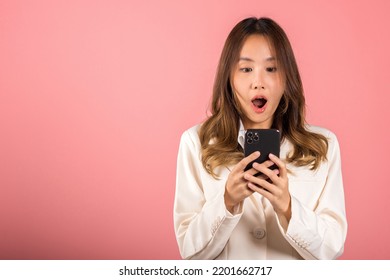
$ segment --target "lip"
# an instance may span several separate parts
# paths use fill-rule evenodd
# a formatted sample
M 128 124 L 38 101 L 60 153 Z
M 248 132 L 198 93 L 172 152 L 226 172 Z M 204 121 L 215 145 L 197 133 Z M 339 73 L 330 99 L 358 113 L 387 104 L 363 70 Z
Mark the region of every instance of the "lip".
M 266 110 L 268 103 L 268 99 L 265 96 L 261 95 L 257 95 L 255 96 L 251 99 L 251 103 L 252 109 L 253 109 L 255 113 L 262 113 Z M 267 100 L 266 104 L 261 108 L 259 108 L 253 104 L 253 100 L 257 99 L 261 99 L 262 98 L 266 100 Z

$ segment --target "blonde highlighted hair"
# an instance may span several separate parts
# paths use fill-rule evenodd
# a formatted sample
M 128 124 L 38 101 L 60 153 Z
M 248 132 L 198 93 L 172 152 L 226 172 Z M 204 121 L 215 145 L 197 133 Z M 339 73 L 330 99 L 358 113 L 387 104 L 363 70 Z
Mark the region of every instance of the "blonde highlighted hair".
M 278 65 L 281 69 L 285 79 L 285 91 L 274 114 L 272 127 L 280 131 L 282 140 L 287 139 L 293 144 L 293 150 L 286 157 L 287 162 L 299 166 L 310 166 L 311 170 L 317 169 L 322 161 L 326 160 L 326 155 L 328 147 L 328 142 L 325 136 L 308 131 L 305 126 L 305 101 L 302 83 L 291 45 L 283 29 L 274 21 L 268 18 L 247 18 L 238 23 L 232 30 L 226 40 L 219 62 L 215 79 L 211 104 L 211 115 L 202 125 L 199 132 L 203 166 L 212 176 L 217 177 L 215 169 L 220 166 L 228 166 L 236 163 L 244 157 L 242 149 L 237 140 L 241 115 L 241 111 L 235 99 L 231 84 L 231 73 L 238 61 L 240 52 L 245 41 L 250 35 L 256 34 L 265 36 L 274 48 Z

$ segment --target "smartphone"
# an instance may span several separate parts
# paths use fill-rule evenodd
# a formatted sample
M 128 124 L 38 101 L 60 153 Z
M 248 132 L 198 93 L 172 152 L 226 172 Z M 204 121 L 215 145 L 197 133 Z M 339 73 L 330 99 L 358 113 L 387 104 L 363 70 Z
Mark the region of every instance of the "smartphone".
M 248 129 L 245 134 L 245 138 L 244 151 L 245 157 L 246 157 L 256 151 L 260 151 L 261 155 L 255 160 L 248 164 L 244 171 L 249 170 L 252 166 L 254 162 L 262 163 L 269 159 L 269 154 L 271 153 L 279 157 L 280 149 L 280 134 L 279 130 L 275 129 Z M 269 168 L 272 169 L 276 169 L 277 167 L 275 164 Z M 259 173 L 254 176 L 257 176 L 261 173 Z

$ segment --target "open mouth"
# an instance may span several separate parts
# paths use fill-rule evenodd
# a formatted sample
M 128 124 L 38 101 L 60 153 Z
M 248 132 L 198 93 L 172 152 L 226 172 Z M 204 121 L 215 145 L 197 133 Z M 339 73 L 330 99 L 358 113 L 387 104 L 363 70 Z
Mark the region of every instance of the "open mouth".
M 253 105 L 258 108 L 260 109 L 264 107 L 267 102 L 267 100 L 266 99 L 261 97 L 262 98 L 256 98 L 252 100 Z

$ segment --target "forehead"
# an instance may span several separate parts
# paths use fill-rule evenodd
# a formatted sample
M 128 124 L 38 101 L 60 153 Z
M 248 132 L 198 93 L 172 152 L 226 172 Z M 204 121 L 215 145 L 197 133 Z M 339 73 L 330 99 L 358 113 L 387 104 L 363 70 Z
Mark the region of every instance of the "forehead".
M 240 58 L 249 58 L 253 60 L 269 60 L 269 58 L 275 58 L 275 52 L 271 42 L 270 42 L 269 38 L 263 35 L 255 34 L 247 37 L 244 42 L 241 49 L 240 54 Z

